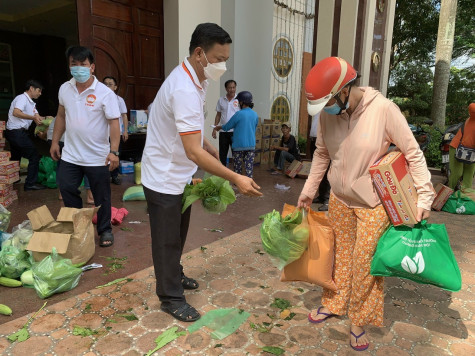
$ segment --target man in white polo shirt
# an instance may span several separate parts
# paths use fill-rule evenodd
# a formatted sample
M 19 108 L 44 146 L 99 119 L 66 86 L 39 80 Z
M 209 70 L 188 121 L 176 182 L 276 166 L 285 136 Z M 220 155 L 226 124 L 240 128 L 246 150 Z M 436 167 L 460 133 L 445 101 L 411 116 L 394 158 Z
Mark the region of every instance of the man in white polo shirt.
M 56 117 L 50 153 L 53 159 L 61 161 L 58 171 L 58 181 L 61 194 L 66 207 L 82 208 L 82 198 L 78 189 L 84 176 L 88 178 L 93 195 L 95 205 L 100 207 L 98 212 L 97 229 L 100 239 L 100 246 L 107 247 L 112 245 L 114 239 L 111 226 L 111 203 L 110 172 L 119 166 L 118 150 L 120 135 L 119 120 L 120 114 L 116 94 L 93 76 L 95 67 L 93 54 L 88 48 L 76 46 L 68 48 L 66 55 L 73 78 L 61 86 L 58 94 L 59 102 L 58 112 Z M 64 132 L 64 148 L 60 154 L 59 141 Z
M 223 166 L 218 159 L 218 152 L 204 137 L 204 111 L 203 107 L 209 78 L 217 81 L 226 69 L 225 62 L 229 57 L 231 39 L 226 31 L 216 24 L 206 23 L 197 26 L 192 36 L 189 49 L 190 56 L 172 71 L 162 85 L 152 105 L 149 116 L 146 142 L 142 159 L 142 182 L 148 206 L 152 243 L 152 254 L 157 284 L 156 292 L 161 302 L 161 309 L 179 320 L 190 322 L 200 318 L 199 312 L 185 301 L 184 289 L 198 289 L 198 281 L 185 276 L 180 261 L 188 230 L 191 210 L 191 206 L 181 215 L 184 186 L 189 183 L 198 166 L 210 173 L 224 178 L 234 183 L 243 194 L 259 196 L 258 185 L 250 178 L 237 174 Z
M 6 125 L 5 138 L 10 142 L 11 158 L 12 161 L 19 161 L 23 156 L 29 160 L 27 175 L 24 186 L 24 191 L 45 189 L 46 187 L 37 183 L 40 157 L 34 144 L 28 134 L 28 129 L 34 121 L 38 126 L 45 118 L 40 116 L 36 109 L 36 105 L 33 99 L 37 99 L 41 96 L 43 87 L 42 84 L 35 80 L 27 80 L 24 92 L 16 97 L 11 104 L 8 115 L 8 120 Z
M 224 126 L 236 112 L 240 110 L 239 103 L 236 97 L 236 88 L 237 84 L 233 79 L 226 81 L 224 85 L 227 93 L 225 96 L 219 98 L 216 108 L 217 113 L 215 119 L 215 126 Z M 230 147 L 232 146 L 233 133 L 233 129 L 226 132 L 219 130 L 219 155 L 221 163 L 226 166 L 228 152 Z M 212 136 L 216 140 L 216 129 L 213 129 Z

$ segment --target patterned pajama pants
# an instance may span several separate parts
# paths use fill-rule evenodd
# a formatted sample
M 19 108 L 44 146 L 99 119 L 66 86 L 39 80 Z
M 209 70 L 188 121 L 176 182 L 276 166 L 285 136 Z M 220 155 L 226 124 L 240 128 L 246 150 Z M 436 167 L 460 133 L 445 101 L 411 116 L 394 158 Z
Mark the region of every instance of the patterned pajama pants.
M 235 172 L 239 174 L 242 174 L 242 166 L 244 160 L 245 171 L 247 176 L 251 178 L 253 177 L 253 167 L 254 163 L 255 151 L 233 151 L 234 171 Z
M 389 219 L 382 205 L 373 209 L 349 208 L 332 195 L 330 196 L 328 217 L 335 234 L 335 259 L 333 275 L 338 291 L 334 292 L 330 290 L 324 289 L 322 300 L 322 305 L 329 309 L 332 314 L 343 315 L 347 313 L 352 325 L 363 326 L 369 324 L 383 326 L 383 309 L 384 305 L 383 282 L 383 277 L 375 277 L 370 274 L 371 261 L 379 239 L 389 225 Z

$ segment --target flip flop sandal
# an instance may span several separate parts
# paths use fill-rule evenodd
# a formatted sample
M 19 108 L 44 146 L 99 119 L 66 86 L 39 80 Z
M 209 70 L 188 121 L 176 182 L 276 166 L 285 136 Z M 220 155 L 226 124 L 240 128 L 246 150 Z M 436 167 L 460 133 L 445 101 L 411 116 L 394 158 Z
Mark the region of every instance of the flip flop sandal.
M 351 343 L 351 337 L 350 340 L 350 346 L 356 351 L 363 351 L 367 349 L 368 349 L 369 345 L 369 341 L 367 344 L 358 346 L 353 346 Z M 365 331 L 364 331 L 359 335 L 358 336 L 356 335 L 351 331 L 350 330 L 351 335 L 356 338 L 356 342 L 358 342 L 358 339 L 364 335 L 365 335 Z
M 99 243 L 100 247 L 109 247 L 113 245 L 114 241 L 114 237 L 112 233 L 104 233 L 100 235 L 100 238 Z M 110 243 L 107 243 L 108 242 Z
M 169 307 L 161 305 L 161 310 L 171 315 L 175 318 L 180 321 L 187 322 L 192 322 L 198 320 L 201 316 L 197 310 L 193 307 L 187 303 L 184 304 L 177 308 Z
M 188 290 L 197 289 L 199 286 L 199 284 L 195 279 L 187 277 L 184 275 L 182 275 L 182 279 L 181 280 L 183 288 Z
M 334 316 L 337 314 L 325 313 L 319 311 L 324 307 L 322 306 L 320 306 L 317 310 L 317 315 L 324 315 L 327 317 L 320 319 L 313 319 L 310 312 L 308 315 L 308 320 L 312 323 L 321 323 L 328 319 L 329 318 Z

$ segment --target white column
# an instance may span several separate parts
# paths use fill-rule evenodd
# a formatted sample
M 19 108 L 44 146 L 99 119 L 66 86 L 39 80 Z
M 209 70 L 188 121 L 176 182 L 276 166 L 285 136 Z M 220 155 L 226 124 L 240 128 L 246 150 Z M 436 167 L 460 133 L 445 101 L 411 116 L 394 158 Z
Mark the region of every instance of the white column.
M 357 22 L 358 18 L 358 0 L 346 0 L 342 2 L 339 33 L 338 56 L 353 64 L 354 62 L 355 43 Z
M 387 5 L 388 6 L 387 11 L 386 25 L 384 38 L 385 38 L 383 58 L 381 78 L 381 83 L 380 85 L 382 94 L 385 96 L 387 95 L 387 90 L 389 78 L 389 69 L 391 52 L 394 21 L 395 14 L 396 0 L 388 0 Z
M 331 56 L 332 42 L 333 28 L 333 24 L 335 1 L 333 0 L 325 0 L 319 2 L 318 20 L 317 37 L 316 55 L 315 62 L 316 63 L 325 58 Z
M 376 0 L 367 0 L 366 7 L 363 31 L 364 31 L 362 48 L 361 52 L 362 56 L 360 64 L 360 68 L 355 68 L 361 75 L 360 82 L 360 86 L 368 86 L 369 82 L 371 66 L 371 60 L 373 39 L 374 27 L 374 23 L 376 7 Z

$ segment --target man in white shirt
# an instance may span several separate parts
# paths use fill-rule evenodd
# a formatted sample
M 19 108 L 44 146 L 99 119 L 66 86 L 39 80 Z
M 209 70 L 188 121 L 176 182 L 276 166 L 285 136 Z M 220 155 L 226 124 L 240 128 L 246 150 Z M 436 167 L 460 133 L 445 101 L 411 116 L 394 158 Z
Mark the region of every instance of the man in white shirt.
M 231 39 L 226 31 L 216 24 L 206 23 L 197 26 L 191 38 L 188 57 L 170 73 L 162 85 L 153 103 L 149 115 L 146 142 L 142 159 L 142 182 L 148 207 L 152 242 L 152 254 L 157 284 L 156 292 L 161 302 L 161 309 L 179 320 L 189 322 L 199 319 L 200 315 L 196 309 L 187 303 L 184 294 L 184 289 L 198 289 L 198 281 L 185 276 L 180 261 L 188 230 L 191 210 L 191 206 L 181 215 L 184 186 L 190 182 L 198 166 L 210 173 L 224 178 L 235 184 L 243 194 L 257 196 L 261 195 L 255 182 L 250 178 L 237 174 L 220 164 L 217 151 L 204 136 L 204 111 L 203 107 L 209 78 L 217 81 L 226 69 L 225 62 L 229 57 Z
M 117 96 L 118 103 L 121 116 L 119 120 L 120 126 L 121 140 L 119 144 L 119 152 L 123 151 L 122 150 L 122 142 L 126 142 L 128 139 L 128 118 L 127 113 L 128 113 L 126 105 L 124 99 L 118 95 Z M 111 76 L 107 76 L 103 78 L 103 83 L 108 87 L 109 87 L 115 94 L 118 88 L 117 83 L 117 79 Z M 116 170 L 111 171 L 111 180 L 113 184 L 120 185 L 121 181 L 119 177 L 119 168 L 114 169 Z
M 233 80 L 227 80 L 224 85 L 227 93 L 225 96 L 219 98 L 216 108 L 217 113 L 215 119 L 215 126 L 224 126 L 236 112 L 240 110 L 238 101 L 236 98 L 236 89 L 237 83 Z M 219 155 L 221 163 L 226 166 L 228 152 L 230 147 L 232 146 L 233 128 L 227 132 L 220 130 L 219 133 Z M 216 128 L 213 128 L 212 137 L 216 140 Z
M 79 188 L 84 175 L 88 178 L 94 198 L 95 205 L 100 207 L 98 214 L 97 229 L 100 239 L 100 246 L 105 247 L 112 246 L 114 239 L 111 226 L 111 203 L 110 172 L 119 166 L 118 150 L 120 135 L 119 119 L 120 113 L 116 95 L 93 75 L 95 67 L 93 54 L 87 47 L 75 46 L 68 49 L 66 53 L 71 74 L 73 78 L 61 86 L 58 94 L 59 102 L 58 112 L 56 118 L 50 152 L 53 159 L 62 161 L 58 169 L 58 179 L 60 191 L 66 207 L 82 208 L 82 201 Z M 59 141 L 64 132 L 64 149 L 60 152 Z
M 24 93 L 17 96 L 11 104 L 8 115 L 8 120 L 6 125 L 5 138 L 10 142 L 11 156 L 11 160 L 18 161 L 23 157 L 29 160 L 27 175 L 24 186 L 24 191 L 45 189 L 46 187 L 37 183 L 39 165 L 40 157 L 33 143 L 28 134 L 29 127 L 34 122 L 39 126 L 45 117 L 40 116 L 36 108 L 36 103 L 32 100 L 37 99 L 41 96 L 43 87 L 42 84 L 35 80 L 30 80 L 26 82 Z

